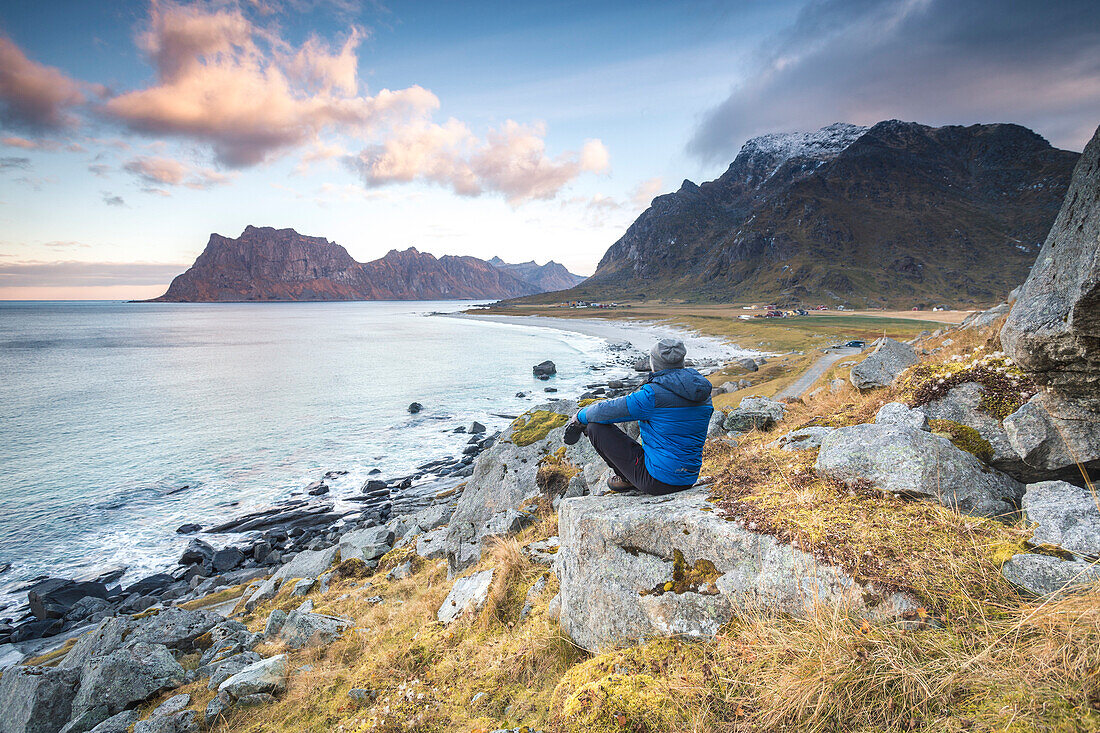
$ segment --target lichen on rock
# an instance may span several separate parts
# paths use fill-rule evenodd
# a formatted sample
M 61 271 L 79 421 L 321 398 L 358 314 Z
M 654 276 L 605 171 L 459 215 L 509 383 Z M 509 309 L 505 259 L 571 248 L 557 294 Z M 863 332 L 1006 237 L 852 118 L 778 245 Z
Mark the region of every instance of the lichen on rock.
M 526 413 L 515 420 L 511 426 L 511 436 L 507 439 L 518 446 L 524 447 L 545 439 L 551 430 L 565 425 L 569 418 L 564 414 L 536 409 Z

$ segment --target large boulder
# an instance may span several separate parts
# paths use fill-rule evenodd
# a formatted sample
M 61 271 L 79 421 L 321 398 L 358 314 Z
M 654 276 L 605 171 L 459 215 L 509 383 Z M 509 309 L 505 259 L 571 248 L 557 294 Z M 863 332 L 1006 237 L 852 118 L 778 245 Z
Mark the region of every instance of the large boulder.
M 1013 512 L 1023 492 L 1023 484 L 983 464 L 971 454 L 957 448 L 945 437 L 899 424 L 860 424 L 838 429 L 823 439 L 816 463 L 818 473 L 850 484 L 866 481 L 886 492 L 927 501 L 934 501 L 966 514 L 995 517 Z
M 381 557 L 392 548 L 395 537 L 395 533 L 384 526 L 376 526 L 368 528 L 349 532 L 340 537 L 339 546 L 340 560 L 358 559 L 367 562 L 372 562 Z
M 1065 396 L 1100 400 L 1100 248 L 1097 243 L 1100 239 L 1100 132 L 1099 128 L 1079 159 L 1061 209 L 1001 331 L 1000 337 L 1004 350 L 1023 368 L 1033 374 L 1038 382 L 1052 387 Z
M 1048 481 L 1028 485 L 1022 501 L 1022 509 L 1027 520 L 1035 526 L 1032 543 L 1038 545 L 1050 545 L 1078 555 L 1093 558 L 1100 558 L 1100 508 L 1097 497 L 1089 490 L 1061 481 Z
M 55 733 L 70 719 L 73 701 L 80 677 L 78 670 L 42 667 L 15 666 L 4 670 L 0 682 L 0 733 Z
M 1002 573 L 1005 578 L 1018 587 L 1030 593 L 1041 596 L 1071 592 L 1088 588 L 1100 580 L 1100 564 L 1094 564 L 1084 561 L 1069 561 L 1045 555 L 1024 553 L 1016 555 L 1002 565 Z
M 79 688 L 72 705 L 72 721 L 67 728 L 67 733 L 83 733 L 108 718 L 139 703 L 164 690 L 177 687 L 185 681 L 185 671 L 164 645 L 143 643 L 126 646 L 84 667 Z
M 279 629 L 278 639 L 294 650 L 309 646 L 319 646 L 328 644 L 339 637 L 340 633 L 351 625 L 350 621 L 337 617 L 314 613 L 304 608 L 299 608 L 289 613 Z
M 437 618 L 440 623 L 447 624 L 467 613 L 476 613 L 485 603 L 495 570 L 491 568 L 466 577 L 460 578 L 456 580 L 452 589 L 437 612 Z
M 226 680 L 219 687 L 219 693 L 226 693 L 232 701 L 254 694 L 265 693 L 275 695 L 282 693 L 286 688 L 288 676 L 288 662 L 285 654 L 280 654 L 252 664 Z
M 947 420 L 975 429 L 989 444 L 993 452 L 989 461 L 990 465 L 1021 480 L 1036 480 L 1043 478 L 1044 474 L 1027 465 L 1013 447 L 1001 420 L 979 407 L 985 388 L 974 382 L 967 382 L 951 389 L 943 398 L 928 403 L 918 408 L 930 419 Z
M 889 338 L 881 338 L 875 342 L 875 347 L 871 354 L 850 370 L 850 381 L 857 389 L 865 389 L 889 386 L 904 371 L 918 362 L 919 358 L 913 347 Z
M 563 448 L 566 460 L 579 468 L 586 487 L 594 486 L 605 466 L 585 437 L 572 446 L 565 446 L 562 439 L 566 420 L 577 411 L 577 404 L 566 399 L 537 406 L 514 422 L 501 435 L 491 448 L 480 455 L 474 465 L 474 471 L 465 488 L 448 525 L 446 552 L 451 577 L 478 562 L 487 539 L 512 534 L 533 518 L 519 508 L 526 502 L 540 496 L 541 490 L 535 481 L 540 459 Z
M 1045 477 L 1055 476 L 1072 481 L 1082 481 L 1079 465 L 1094 475 L 1100 471 L 1100 405 L 1087 400 L 1064 398 L 1050 391 L 1038 394 L 1005 419 L 1003 425 L 1009 443 L 1020 458 L 1033 472 L 1039 472 Z
M 561 589 L 554 603 L 562 629 L 579 645 L 592 650 L 637 643 L 659 635 L 711 639 L 737 608 L 752 608 L 803 616 L 824 605 L 873 620 L 893 620 L 919 607 L 911 596 L 858 582 L 840 568 L 821 563 L 812 556 L 765 534 L 755 532 L 714 512 L 704 487 L 660 497 L 636 497 L 620 495 L 590 496 L 562 501 L 559 516 L 560 548 L 555 568 Z
M 107 588 L 102 582 L 87 582 L 58 578 L 49 578 L 33 585 L 28 592 L 28 600 L 32 613 L 40 620 L 60 618 L 64 617 L 71 607 L 79 601 L 87 597 L 93 597 L 103 599 L 107 599 Z
M 748 397 L 742 399 L 738 407 L 724 413 L 723 427 L 726 431 L 735 432 L 746 432 L 754 429 L 768 430 L 783 419 L 786 410 L 782 403 L 768 398 Z
M 81 636 L 59 664 L 62 668 L 75 669 L 126 646 L 138 643 L 150 643 L 161 644 L 177 652 L 184 653 L 193 652 L 195 641 L 225 619 L 221 615 L 208 611 L 170 607 L 141 618 L 118 616 L 105 619 L 92 630 Z

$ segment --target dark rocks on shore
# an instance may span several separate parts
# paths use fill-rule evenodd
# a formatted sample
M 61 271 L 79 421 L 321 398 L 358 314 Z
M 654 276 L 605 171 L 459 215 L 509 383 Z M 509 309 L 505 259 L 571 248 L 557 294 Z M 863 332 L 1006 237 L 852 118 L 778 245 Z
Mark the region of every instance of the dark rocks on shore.
M 200 524 L 194 523 L 186 523 L 177 528 L 176 533 L 181 534 L 192 534 L 201 531 L 202 527 Z
M 37 584 L 28 591 L 28 601 L 32 612 L 37 619 L 42 620 L 63 618 L 70 608 L 78 601 L 89 596 L 106 600 L 108 596 L 106 585 L 99 582 L 81 582 L 68 579 L 50 578 Z

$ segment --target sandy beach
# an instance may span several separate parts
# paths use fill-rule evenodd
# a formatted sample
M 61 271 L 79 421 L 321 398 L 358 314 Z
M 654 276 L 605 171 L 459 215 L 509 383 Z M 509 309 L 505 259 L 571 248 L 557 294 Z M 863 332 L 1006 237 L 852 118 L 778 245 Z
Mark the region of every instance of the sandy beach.
M 450 317 L 480 320 L 529 327 L 547 328 L 582 334 L 604 339 L 611 343 L 627 343 L 643 353 L 648 353 L 654 342 L 662 338 L 678 338 L 684 341 L 689 358 L 697 360 L 713 360 L 724 361 L 749 356 L 757 356 L 764 352 L 748 350 L 715 337 L 701 335 L 683 328 L 660 323 L 632 321 L 616 321 L 594 318 L 562 318 L 543 316 L 512 316 L 508 315 L 456 313 L 446 315 Z

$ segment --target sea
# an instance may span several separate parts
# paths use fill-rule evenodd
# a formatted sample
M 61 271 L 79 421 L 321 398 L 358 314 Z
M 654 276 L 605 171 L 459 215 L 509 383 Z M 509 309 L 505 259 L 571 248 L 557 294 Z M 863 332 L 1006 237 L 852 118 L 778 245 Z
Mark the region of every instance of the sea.
M 21 585 L 41 575 L 77 577 L 111 566 L 127 566 L 124 584 L 172 566 L 189 539 L 174 530 L 189 521 L 208 526 L 294 496 L 328 471 L 348 471 L 331 483 L 335 496 L 356 494 L 368 476 L 382 479 L 408 475 L 425 462 L 459 455 L 469 437 L 454 430 L 478 420 L 491 431 L 505 428 L 513 416 L 550 397 L 577 397 L 588 384 L 624 375 L 621 345 L 606 337 L 532 325 L 446 316 L 473 306 L 470 301 L 305 303 L 172 304 L 69 302 L 0 302 L 0 569 L 0 616 L 26 599 Z M 531 367 L 547 358 L 558 366 L 550 382 L 536 380 Z M 407 409 L 414 400 L 424 406 L 418 414 Z M 635 340 L 650 338 L 635 329 Z

